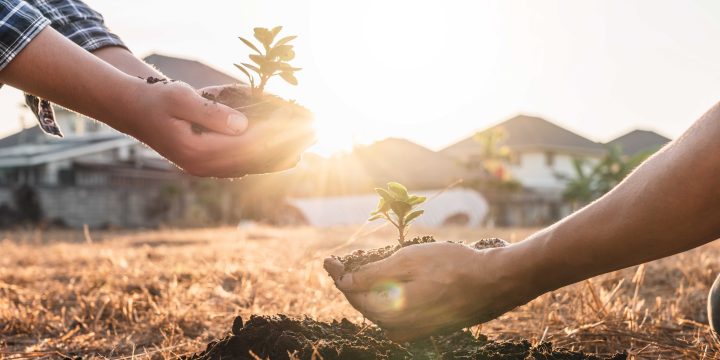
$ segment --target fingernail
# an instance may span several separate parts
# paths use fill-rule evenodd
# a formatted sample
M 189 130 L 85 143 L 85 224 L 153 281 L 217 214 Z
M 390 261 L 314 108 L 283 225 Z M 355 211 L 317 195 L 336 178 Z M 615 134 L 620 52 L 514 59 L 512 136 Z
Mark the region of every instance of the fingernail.
M 244 115 L 240 114 L 232 114 L 228 116 L 227 123 L 227 127 L 233 132 L 238 134 L 243 132 L 247 128 L 248 124 L 248 119 Z

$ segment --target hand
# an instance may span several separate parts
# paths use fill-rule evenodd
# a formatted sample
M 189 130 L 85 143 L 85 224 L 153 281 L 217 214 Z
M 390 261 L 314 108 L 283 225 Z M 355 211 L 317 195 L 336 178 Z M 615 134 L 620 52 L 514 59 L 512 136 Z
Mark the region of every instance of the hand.
M 312 133 L 306 134 L 302 137 L 284 138 L 276 136 L 282 130 L 272 124 L 258 124 L 249 129 L 247 120 L 244 115 L 221 104 L 202 98 L 194 89 L 183 83 L 175 82 L 148 84 L 144 82 L 139 85 L 137 103 L 132 106 L 138 110 L 137 114 L 122 122 L 118 129 L 136 137 L 187 172 L 193 175 L 207 177 L 239 177 L 250 174 L 279 171 L 287 169 L 295 165 L 299 159 L 299 154 L 313 141 Z M 210 130 L 200 133 L 193 131 L 192 124 L 196 124 Z
M 343 266 L 338 260 L 331 258 L 325 260 L 325 268 L 351 304 L 367 318 L 386 330 L 389 338 L 396 341 L 405 341 L 429 335 L 438 332 L 456 330 L 490 320 L 528 301 L 524 297 L 514 291 L 514 287 L 524 285 L 511 278 L 510 272 L 504 272 L 514 264 L 504 262 L 503 252 L 510 247 L 476 250 L 464 245 L 452 243 L 431 243 L 406 247 L 384 260 L 366 265 L 352 273 L 343 274 Z

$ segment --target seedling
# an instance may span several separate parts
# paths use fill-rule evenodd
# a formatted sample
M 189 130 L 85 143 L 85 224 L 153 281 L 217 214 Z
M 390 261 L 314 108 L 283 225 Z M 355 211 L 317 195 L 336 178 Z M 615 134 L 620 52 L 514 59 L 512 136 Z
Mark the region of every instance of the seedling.
M 405 243 L 405 237 L 409 228 L 410 223 L 423 214 L 425 210 L 413 210 L 419 205 L 426 201 L 426 197 L 413 195 L 409 195 L 406 187 L 396 182 L 388 182 L 387 189 L 377 188 L 375 190 L 381 198 L 380 199 L 376 210 L 372 212 L 369 221 L 380 219 L 384 219 L 394 225 L 398 230 L 399 236 L 398 241 L 402 247 Z
M 249 57 L 254 64 L 249 63 L 233 64 L 246 75 L 249 80 L 253 96 L 257 97 L 262 96 L 265 87 L 271 78 L 278 75 L 287 82 L 293 85 L 297 85 L 298 81 L 294 73 L 302 69 L 293 67 L 289 63 L 295 56 L 293 45 L 288 44 L 298 36 L 290 36 L 284 37 L 273 44 L 274 40 L 282 29 L 281 25 L 271 29 L 257 27 L 254 30 L 254 37 L 260 42 L 262 50 L 257 46 L 247 39 L 240 37 L 238 38 L 256 54 L 250 54 Z

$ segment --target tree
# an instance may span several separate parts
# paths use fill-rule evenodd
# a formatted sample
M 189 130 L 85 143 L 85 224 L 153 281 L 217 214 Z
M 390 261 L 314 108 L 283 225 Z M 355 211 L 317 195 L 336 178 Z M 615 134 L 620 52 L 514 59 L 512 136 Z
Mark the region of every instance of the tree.
M 566 182 L 566 187 L 563 193 L 563 197 L 567 200 L 572 202 L 575 210 L 581 205 L 588 203 L 600 197 L 614 188 L 638 166 L 648 158 L 654 152 L 650 151 L 641 152 L 630 156 L 624 156 L 621 150 L 618 146 L 608 147 L 606 155 L 594 166 L 588 171 L 589 165 L 587 161 L 580 159 L 573 159 L 573 165 L 574 173 L 571 177 L 563 174 L 557 174 L 558 177 Z

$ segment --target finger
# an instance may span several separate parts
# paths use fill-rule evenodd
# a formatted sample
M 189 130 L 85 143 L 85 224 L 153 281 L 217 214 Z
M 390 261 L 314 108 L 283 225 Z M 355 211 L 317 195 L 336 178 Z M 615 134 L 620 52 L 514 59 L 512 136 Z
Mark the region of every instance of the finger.
M 248 128 L 248 120 L 246 116 L 241 113 L 215 101 L 203 98 L 190 88 L 179 88 L 178 93 L 175 97 L 174 107 L 172 110 L 174 116 L 222 134 L 231 135 L 237 135 L 242 133 Z
M 230 178 L 243 176 L 249 174 L 258 174 L 285 170 L 294 167 L 300 159 L 300 155 L 315 139 L 314 132 L 306 128 L 304 134 L 288 131 L 276 135 L 273 131 L 282 131 L 275 127 L 260 123 L 241 136 L 235 137 L 212 133 L 202 133 L 202 140 L 212 148 L 208 153 L 206 165 L 215 176 Z
M 354 271 L 345 275 L 337 281 L 335 285 L 343 292 L 347 293 L 358 292 L 367 292 L 373 290 L 373 288 L 384 282 L 402 281 L 405 276 L 400 276 L 398 267 L 393 256 L 389 258 L 365 265 Z
M 333 279 L 335 282 L 341 276 L 345 273 L 344 265 L 336 258 L 329 257 L 324 260 L 323 267 Z

